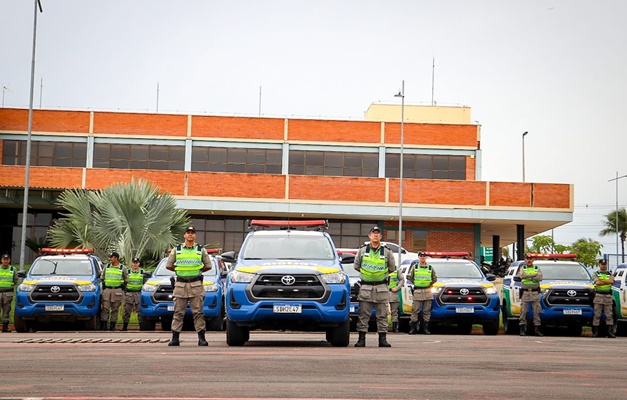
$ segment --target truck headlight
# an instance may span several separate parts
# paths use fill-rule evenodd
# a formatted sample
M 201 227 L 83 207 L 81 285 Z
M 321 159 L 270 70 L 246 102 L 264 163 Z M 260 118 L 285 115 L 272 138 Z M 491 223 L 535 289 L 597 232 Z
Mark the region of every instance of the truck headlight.
M 93 284 L 86 284 L 82 285 L 78 285 L 77 287 L 80 292 L 92 292 L 96 291 L 96 286 Z
M 251 282 L 254 277 L 254 274 L 235 270 L 230 273 L 230 281 L 233 283 L 247 283 Z
M 493 287 L 489 287 L 485 288 L 485 293 L 489 295 L 497 294 L 497 290 L 496 287 L 492 286 Z
M 433 294 L 437 294 L 441 292 L 443 288 L 444 287 L 433 287 L 432 286 L 431 291 Z
M 216 283 L 209 283 L 204 285 L 203 284 L 205 292 L 217 292 L 218 290 L 218 284 Z
M 346 282 L 346 275 L 342 272 L 338 272 L 336 273 L 325 274 L 321 275 L 321 277 L 324 282 L 330 284 L 342 284 Z
M 156 291 L 157 286 L 156 285 L 148 284 L 144 284 L 142 288 L 142 291 L 147 292 L 152 292 Z
M 30 284 L 25 284 L 23 283 L 18 286 L 18 291 L 25 292 L 30 292 L 33 290 L 34 286 Z

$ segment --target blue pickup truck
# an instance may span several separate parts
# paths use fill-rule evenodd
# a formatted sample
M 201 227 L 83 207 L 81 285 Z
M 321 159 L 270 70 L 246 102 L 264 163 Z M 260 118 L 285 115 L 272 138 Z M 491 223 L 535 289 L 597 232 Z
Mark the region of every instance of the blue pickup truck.
M 101 290 L 100 274 L 103 268 L 101 260 L 93 254 L 93 249 L 74 249 L 45 248 L 41 249 L 42 255 L 35 259 L 28 272 L 22 271 L 18 272 L 18 276 L 24 280 L 17 288 L 15 302 L 14 325 L 17 332 L 26 332 L 37 329 L 39 323 L 67 322 L 77 322 L 81 324 L 83 329 L 92 330 L 97 329 Z
M 167 331 L 171 330 L 171 325 L 174 313 L 173 292 L 172 279 L 175 275 L 174 271 L 165 269 L 167 257 L 159 262 L 152 275 L 143 286 L 140 295 L 140 330 L 149 331 L 154 331 L 157 321 L 161 323 L 162 330 Z M 224 295 L 225 279 L 228 269 L 226 265 L 217 254 L 218 249 L 206 249 L 212 261 L 212 269 L 203 273 L 203 286 L 205 290 L 205 297 L 203 307 L 203 312 L 205 316 L 207 331 L 219 331 L 224 330 Z M 184 322 L 184 329 L 193 329 L 192 313 L 188 306 Z
M 250 339 L 250 330 L 261 329 L 311 331 L 321 331 L 326 333 L 326 339 L 333 346 L 348 346 L 350 335 L 349 308 L 350 304 L 350 291 L 349 280 L 341 265 L 330 235 L 326 232 L 327 222 L 323 220 L 305 221 L 281 221 L 253 220 L 248 224 L 251 230 L 245 239 L 237 258 L 231 257 L 235 263 L 228 277 L 226 299 L 226 338 L 228 346 L 242 346 Z

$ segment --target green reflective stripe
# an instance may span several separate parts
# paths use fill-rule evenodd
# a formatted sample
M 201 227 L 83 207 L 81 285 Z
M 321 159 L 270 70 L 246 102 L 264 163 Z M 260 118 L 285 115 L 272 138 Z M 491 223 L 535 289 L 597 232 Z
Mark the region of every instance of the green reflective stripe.
M 425 288 L 430 286 L 433 280 L 432 275 L 432 269 L 431 265 L 423 266 L 416 264 L 414 268 L 414 278 L 413 282 L 415 287 L 421 288 Z
M 395 272 L 390 273 L 389 277 L 389 281 L 388 288 L 390 289 L 395 288 L 398 284 L 398 276 L 397 271 L 393 271 Z
M 537 275 L 538 273 L 538 267 L 536 266 L 532 266 L 534 267 L 522 269 L 524 274 L 533 275 Z M 529 279 L 523 279 L 521 284 L 528 286 L 537 286 L 539 282 L 534 282 L 533 280 Z
M 186 277 L 192 277 L 200 275 L 203 266 L 202 259 L 202 247 L 198 245 L 191 248 L 188 248 L 178 245 L 175 251 L 176 259 L 174 263 L 177 276 Z
M 595 284 L 595 289 L 599 291 L 605 292 L 609 292 L 611 289 L 612 285 L 610 284 L 603 284 L 599 285 Z M 608 280 L 611 278 L 611 274 L 607 272 L 603 273 L 604 272 L 599 272 L 598 271 L 597 276 L 599 280 Z
M 386 260 L 385 255 L 380 253 L 381 247 L 375 251 L 371 249 L 369 253 L 363 253 L 362 262 L 360 269 L 361 279 L 366 282 L 380 282 L 386 279 L 388 269 L 386 265 Z
M 104 285 L 108 287 L 115 288 L 120 287 L 123 282 L 123 264 L 116 268 L 110 265 L 105 269 L 105 274 Z
M 138 272 L 134 272 L 131 270 L 128 275 L 127 290 L 132 291 L 140 291 L 143 285 L 143 277 L 141 268 Z
M 4 289 L 13 288 L 14 284 L 14 270 L 12 266 L 7 267 L 9 268 L 4 268 L 0 267 L 0 288 Z

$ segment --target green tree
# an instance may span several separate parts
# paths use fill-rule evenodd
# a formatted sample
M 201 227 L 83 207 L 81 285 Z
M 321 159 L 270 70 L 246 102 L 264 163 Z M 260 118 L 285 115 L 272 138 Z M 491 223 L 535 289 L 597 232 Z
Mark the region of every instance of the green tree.
M 589 267 L 593 267 L 597 265 L 598 258 L 601 253 L 602 244 L 589 238 L 581 238 L 572 244 L 571 249 L 572 253 L 577 254 L 577 260 L 582 263 Z
M 132 257 L 148 256 L 155 260 L 160 258 L 164 251 L 178 242 L 184 231 L 185 227 L 189 225 L 189 219 L 185 210 L 177 209 L 174 197 L 168 193 L 160 193 L 158 187 L 145 180 L 133 181 L 129 183 L 115 184 L 99 191 L 72 190 L 64 191 L 57 202 L 69 212 L 62 214 L 64 218 L 58 219 L 48 232 L 52 246 L 63 247 L 94 248 L 95 254 L 104 259 L 112 251 L 117 251 L 125 262 L 129 263 Z
M 609 236 L 618 234 L 620 236 L 622 261 L 624 264 L 625 260 L 625 242 L 627 238 L 627 213 L 624 207 L 617 211 L 619 212 L 614 211 L 607 214 L 604 221 L 602 221 L 605 227 L 604 229 L 599 232 L 600 236 Z
M 528 252 L 537 253 L 554 253 L 555 249 L 555 244 L 554 240 L 552 236 L 544 235 L 537 235 L 532 237 L 532 245 L 527 247 Z

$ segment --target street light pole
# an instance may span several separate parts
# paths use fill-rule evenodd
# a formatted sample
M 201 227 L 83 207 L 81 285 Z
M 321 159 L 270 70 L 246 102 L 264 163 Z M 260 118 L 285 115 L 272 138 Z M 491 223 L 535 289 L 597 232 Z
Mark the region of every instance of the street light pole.
M 43 12 L 40 0 L 34 0 L 34 16 L 33 33 L 32 56 L 31 68 L 30 87 L 29 116 L 28 114 L 28 128 L 26 152 L 25 169 L 25 179 L 22 218 L 22 224 L 20 248 L 20 271 L 24 271 L 25 257 L 25 246 L 27 223 L 28 202 L 30 162 L 31 154 L 31 140 L 32 130 L 33 108 L 34 87 L 35 65 L 36 44 L 37 24 L 37 19 L 38 11 Z
M 522 135 L 522 181 L 524 184 L 525 180 L 525 137 L 528 133 L 526 130 Z
M 608 180 L 608 182 L 615 181 L 616 205 L 615 223 L 616 239 L 616 245 L 617 263 L 618 266 L 618 257 L 619 237 L 619 232 L 618 227 L 619 219 L 619 215 L 618 192 L 618 180 L 622 179 L 627 177 L 627 175 L 624 175 L 619 177 L 618 174 L 618 170 L 616 173 L 616 178 Z M 624 256 L 625 255 L 621 253 L 621 259 L 624 264 L 625 261 Z
M 404 81 L 403 79 L 401 90 L 395 97 L 401 97 L 401 121 L 400 144 L 400 157 L 399 180 L 399 226 L 398 249 L 398 264 L 397 268 L 400 267 L 401 262 L 402 246 L 402 218 L 403 196 L 403 167 L 404 159 L 403 161 L 404 151 L 404 100 L 405 96 L 404 89 Z

